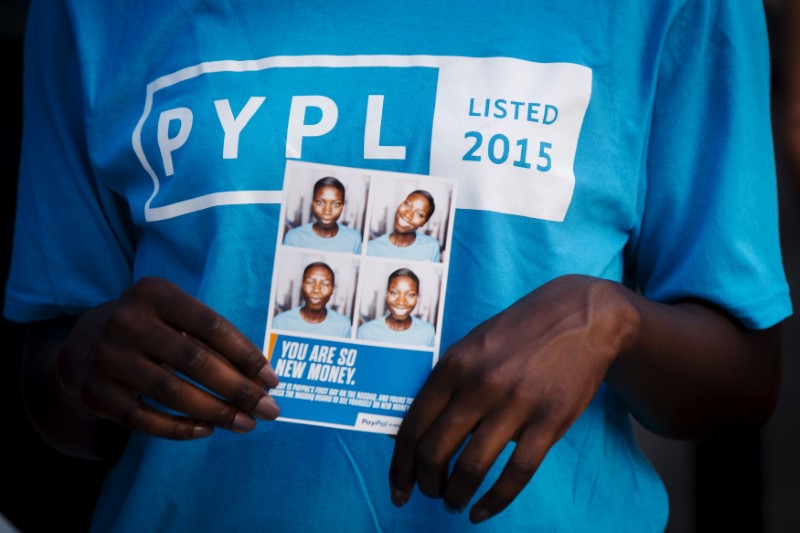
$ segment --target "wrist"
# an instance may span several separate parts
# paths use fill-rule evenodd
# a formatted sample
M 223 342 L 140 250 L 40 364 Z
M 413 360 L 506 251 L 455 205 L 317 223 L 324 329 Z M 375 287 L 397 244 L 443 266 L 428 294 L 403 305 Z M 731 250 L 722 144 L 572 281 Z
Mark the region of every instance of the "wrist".
M 594 330 L 593 337 L 602 348 L 602 351 L 610 357 L 609 366 L 633 351 L 638 344 L 641 329 L 642 317 L 636 302 L 639 296 L 631 290 L 620 283 L 600 278 L 585 276 L 579 276 L 586 285 L 586 309 L 589 314 L 588 321 Z
M 552 298 L 551 317 L 573 315 L 572 325 L 584 331 L 587 352 L 602 359 L 601 363 L 608 367 L 614 364 L 618 359 L 635 350 L 639 342 L 642 319 L 637 303 L 641 297 L 618 282 L 585 275 L 571 274 L 556 278 L 530 294 L 537 300 L 545 294 Z M 549 327 L 554 328 L 560 327 L 555 323 Z
M 613 315 L 615 319 L 615 330 L 618 343 L 615 359 L 618 359 L 635 350 L 639 343 L 642 327 L 642 316 L 640 310 L 636 303 L 641 297 L 633 291 L 619 283 L 606 281 L 610 294 L 609 298 L 612 302 Z

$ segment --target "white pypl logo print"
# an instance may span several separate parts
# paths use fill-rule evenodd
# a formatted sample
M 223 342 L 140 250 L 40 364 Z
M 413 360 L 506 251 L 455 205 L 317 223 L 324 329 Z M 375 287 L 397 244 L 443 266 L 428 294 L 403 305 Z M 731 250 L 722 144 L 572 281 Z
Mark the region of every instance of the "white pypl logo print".
M 234 204 L 281 203 L 280 182 L 254 181 L 252 168 L 276 168 L 282 160 L 314 157 L 321 163 L 342 164 L 338 161 L 319 161 L 326 154 L 340 154 L 344 137 L 353 151 L 346 163 L 363 168 L 411 161 L 424 151 L 429 174 L 458 179 L 458 208 L 489 211 L 562 222 L 571 201 L 575 182 L 573 168 L 579 135 L 591 94 L 592 73 L 588 67 L 569 63 L 537 63 L 507 58 L 476 58 L 437 56 L 279 56 L 250 61 L 222 61 L 203 63 L 160 78 L 147 85 L 144 112 L 132 135 L 133 147 L 154 188 L 144 208 L 147 221 L 164 220 L 214 206 Z M 249 171 L 218 170 L 214 165 L 232 164 L 254 152 L 264 161 L 250 161 Z M 237 179 L 218 180 L 212 185 L 197 186 L 193 181 L 201 174 L 235 175 Z M 254 150 L 248 143 L 258 134 L 279 140 Z M 220 91 L 203 101 L 185 96 L 204 91 Z M 206 167 L 185 173 L 189 162 L 202 159 Z M 400 97 L 391 92 L 403 89 L 401 111 L 396 110 Z M 324 77 L 328 84 L 308 82 L 316 76 Z M 407 88 L 419 79 L 419 92 Z M 349 77 L 349 91 L 341 90 Z M 291 83 L 273 81 L 291 78 Z

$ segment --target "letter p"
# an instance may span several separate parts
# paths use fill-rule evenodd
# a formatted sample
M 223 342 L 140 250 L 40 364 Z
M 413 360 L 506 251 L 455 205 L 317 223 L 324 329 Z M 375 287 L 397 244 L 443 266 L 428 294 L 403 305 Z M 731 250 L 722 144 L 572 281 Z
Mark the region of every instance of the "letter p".
M 304 137 L 312 137 L 321 136 L 332 130 L 338 119 L 338 108 L 332 99 L 322 96 L 294 96 L 292 100 L 289 118 L 286 145 L 286 158 L 300 159 L 302 154 L 302 142 Z M 315 107 L 321 110 L 322 114 L 321 119 L 315 124 L 305 124 L 306 111 L 307 107 Z
M 191 130 L 193 121 L 193 115 L 191 109 L 184 107 L 171 109 L 163 112 L 159 115 L 157 130 L 157 139 L 164 166 L 166 176 L 170 176 L 174 174 L 174 169 L 171 154 L 185 143 Z M 179 130 L 174 137 L 169 137 L 169 124 L 174 120 L 178 120 L 180 124 Z

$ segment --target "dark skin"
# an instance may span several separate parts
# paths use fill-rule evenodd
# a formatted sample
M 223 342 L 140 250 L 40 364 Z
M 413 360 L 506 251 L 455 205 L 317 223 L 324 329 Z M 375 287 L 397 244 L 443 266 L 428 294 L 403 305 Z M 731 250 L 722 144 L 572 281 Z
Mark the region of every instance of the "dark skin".
M 431 208 L 430 204 L 425 196 L 418 193 L 411 193 L 397 208 L 394 223 L 394 230 L 389 236 L 390 242 L 396 246 L 401 247 L 409 246 L 415 242 L 416 238 L 416 230 L 425 224 L 430 216 L 431 212 Z
M 143 278 L 119 297 L 95 308 L 78 318 L 39 323 L 32 326 L 23 364 L 24 399 L 31 419 L 46 441 L 64 454 L 85 458 L 103 458 L 115 455 L 119 450 L 102 445 L 124 443 L 124 432 L 114 427 L 114 438 L 104 437 L 112 421 L 126 429 L 178 440 L 186 440 L 208 436 L 218 427 L 242 433 L 255 429 L 256 419 L 271 420 L 278 416 L 279 408 L 264 389 L 277 386 L 278 380 L 261 351 L 220 315 L 173 284 L 161 278 Z M 139 392 L 187 415 L 182 417 L 155 410 L 138 401 Z M 174 374 L 173 370 L 181 372 L 219 394 L 225 400 L 217 398 Z
M 411 327 L 412 323 L 411 314 L 416 306 L 418 297 L 418 287 L 416 282 L 411 277 L 401 275 L 393 278 L 388 286 L 386 296 L 386 304 L 390 314 L 384 319 L 389 328 L 396 331 L 404 331 Z
M 300 310 L 300 315 L 306 322 L 313 323 L 319 323 L 325 320 L 327 316 L 327 310 L 326 306 L 332 295 L 334 286 L 333 277 L 330 271 L 321 266 L 313 266 L 306 270 L 301 288 L 305 304 Z
M 726 315 L 701 303 L 684 302 L 668 305 L 651 302 L 618 284 L 583 276 L 560 277 L 527 295 L 505 311 L 484 322 L 444 353 L 410 408 L 397 435 L 389 476 L 393 501 L 397 505 L 405 504 L 415 483 L 429 497 L 442 498 L 449 509 L 461 510 L 467 508 L 481 481 L 503 448 L 513 440 L 518 444 L 497 482 L 470 508 L 470 521 L 481 522 L 502 511 L 528 483 L 546 454 L 588 405 L 604 379 L 621 397 L 636 418 L 655 433 L 674 438 L 705 438 L 764 423 L 775 407 L 779 381 L 779 354 L 776 330 L 754 331 L 742 328 Z M 458 456 L 456 452 L 469 434 L 472 438 Z M 454 466 L 449 476 L 447 467 L 452 459 Z
M 787 88 L 784 105 L 785 109 L 781 116 L 784 122 L 784 129 L 789 166 L 789 174 L 796 198 L 800 201 L 800 2 L 786 2 L 785 23 L 786 27 L 785 52 L 785 62 L 782 66 L 785 70 L 787 81 Z
M 449 509 L 465 510 L 476 495 L 469 518 L 476 523 L 501 512 L 527 484 L 550 448 L 578 418 L 605 379 L 644 427 L 669 438 L 696 439 L 719 436 L 761 425 L 774 410 L 780 377 L 777 327 L 762 331 L 748 330 L 724 313 L 702 302 L 653 303 L 617 283 L 576 275 L 559 277 L 528 294 L 506 310 L 484 322 L 444 353 L 408 412 L 397 435 L 389 476 L 393 501 L 400 506 L 407 501 L 415 484 L 428 496 L 441 499 Z M 78 320 L 66 341 L 59 340 L 70 324 L 55 328 L 50 324 L 34 327 L 35 338 L 52 340 L 29 348 L 25 363 L 26 401 L 37 427 L 54 447 L 73 456 L 98 457 L 108 453 L 109 420 L 131 429 L 176 439 L 201 438 L 215 427 L 246 430 L 255 425 L 256 407 L 267 396 L 262 387 L 278 383 L 260 352 L 229 323 L 167 281 L 150 278 L 139 282 L 119 299 L 92 310 Z M 512 440 L 518 443 L 500 478 L 486 493 L 475 495 L 481 480 L 502 449 Z M 139 389 L 188 414 L 185 418 L 148 412 L 135 398 Z M 219 391 L 226 401 L 207 398 L 162 368 L 164 363 Z M 473 437 L 464 449 L 457 453 L 467 436 Z
M 344 199 L 342 193 L 334 186 L 326 185 L 318 188 L 314 193 L 312 200 L 312 212 L 316 220 L 312 225 L 312 229 L 317 236 L 324 238 L 330 238 L 338 234 L 338 220 L 344 208 Z

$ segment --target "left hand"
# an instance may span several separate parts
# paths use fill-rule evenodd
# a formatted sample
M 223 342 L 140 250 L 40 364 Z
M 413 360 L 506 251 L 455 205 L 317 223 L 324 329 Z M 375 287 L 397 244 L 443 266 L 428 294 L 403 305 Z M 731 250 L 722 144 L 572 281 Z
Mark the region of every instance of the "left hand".
M 638 331 L 639 315 L 624 295 L 625 288 L 616 283 L 584 276 L 571 275 L 555 279 L 529 294 L 504 311 L 481 324 L 443 354 L 407 413 L 397 435 L 390 470 L 391 495 L 396 506 L 406 504 L 416 481 L 423 495 L 443 498 L 446 508 L 459 511 L 466 508 L 491 466 L 508 443 L 514 439 L 517 445 L 499 478 L 471 509 L 470 520 L 477 523 L 497 514 L 510 504 L 531 479 L 548 451 L 585 409 L 594 396 L 616 356 L 630 346 Z M 469 436 L 469 441 L 459 456 L 454 456 Z M 454 459 L 452 472 L 448 477 L 448 467 Z

